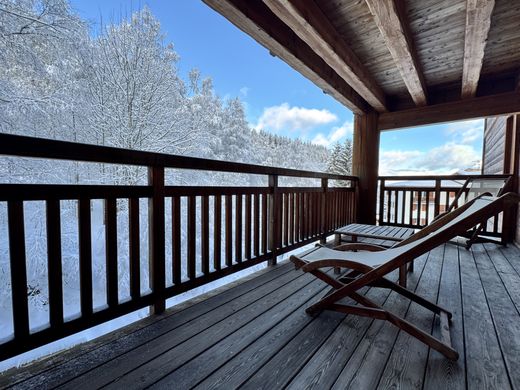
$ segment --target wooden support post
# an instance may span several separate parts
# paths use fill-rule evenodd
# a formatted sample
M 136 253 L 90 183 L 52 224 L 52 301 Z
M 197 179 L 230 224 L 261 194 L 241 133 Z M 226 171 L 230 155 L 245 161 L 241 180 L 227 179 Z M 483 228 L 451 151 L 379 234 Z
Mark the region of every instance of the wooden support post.
M 149 263 L 150 287 L 156 296 L 154 305 L 150 307 L 150 314 L 159 314 L 165 311 L 165 300 L 159 297 L 162 293 L 165 287 L 165 214 L 164 171 L 164 167 L 154 166 L 148 168 L 148 182 L 153 188 L 153 197 L 149 199 L 149 253 Z
M 377 187 L 380 137 L 380 133 L 378 129 L 378 114 L 375 112 L 363 115 L 355 115 L 354 120 L 354 134 L 352 167 L 353 175 L 359 177 L 359 192 L 358 223 L 372 224 L 376 224 L 376 209 Z
M 327 230 L 326 232 L 327 226 L 326 216 L 327 214 L 327 205 L 326 201 L 328 186 L 328 179 L 322 177 L 321 182 L 322 187 L 321 202 L 321 211 L 320 216 L 321 214 L 320 227 L 320 236 L 321 234 L 320 243 L 322 244 L 326 244 Z
M 268 184 L 270 188 L 269 201 L 269 226 L 268 230 L 269 244 L 269 250 L 271 251 L 272 255 L 271 259 L 267 263 L 272 266 L 277 264 L 277 255 L 279 244 L 279 234 L 281 226 L 278 187 L 278 175 L 269 175 L 269 180 Z

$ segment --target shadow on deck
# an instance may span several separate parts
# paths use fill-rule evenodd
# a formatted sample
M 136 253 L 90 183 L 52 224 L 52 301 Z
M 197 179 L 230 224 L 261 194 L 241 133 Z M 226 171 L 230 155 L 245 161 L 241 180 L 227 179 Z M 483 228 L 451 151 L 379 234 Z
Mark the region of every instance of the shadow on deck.
M 453 344 L 460 354 L 458 362 L 451 362 L 387 322 L 326 311 L 314 319 L 306 315 L 304 308 L 327 292 L 326 285 L 284 263 L 225 291 L 187 307 L 171 310 L 160 316 L 148 318 L 117 332 L 29 366 L 6 373 L 0 380 L 0 386 L 89 389 L 105 386 L 116 388 L 141 388 L 150 386 L 160 388 L 259 388 L 363 388 L 389 387 L 412 388 L 520 388 L 520 250 L 513 246 L 505 248 L 489 244 L 475 244 L 470 252 L 455 244 L 446 244 L 417 259 L 414 273 L 409 275 L 409 289 L 452 310 L 454 315 L 451 335 Z M 438 332 L 438 319 L 425 309 L 385 290 L 372 288 L 366 292 L 371 298 L 430 332 Z

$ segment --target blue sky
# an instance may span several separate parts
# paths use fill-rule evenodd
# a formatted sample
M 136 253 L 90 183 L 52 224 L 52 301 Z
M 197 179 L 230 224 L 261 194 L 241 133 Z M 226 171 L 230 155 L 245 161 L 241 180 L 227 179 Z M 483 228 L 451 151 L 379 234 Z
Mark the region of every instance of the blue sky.
M 189 71 L 196 66 L 204 76 L 211 76 L 217 93 L 223 98 L 240 96 L 246 106 L 247 119 L 253 127 L 296 138 L 301 138 L 328 146 L 351 136 L 353 116 L 351 112 L 278 58 L 271 56 L 267 50 L 202 2 L 195 0 L 156 0 L 142 1 L 116 0 L 72 0 L 73 7 L 84 18 L 92 22 L 95 29 L 102 17 L 105 24 L 129 14 L 146 4 L 161 23 L 166 42 L 173 42 L 175 49 L 180 56 L 179 69 L 185 80 Z M 401 173 L 449 173 L 455 169 L 469 166 L 481 157 L 483 120 L 386 132 L 381 135 L 380 170 L 382 174 Z

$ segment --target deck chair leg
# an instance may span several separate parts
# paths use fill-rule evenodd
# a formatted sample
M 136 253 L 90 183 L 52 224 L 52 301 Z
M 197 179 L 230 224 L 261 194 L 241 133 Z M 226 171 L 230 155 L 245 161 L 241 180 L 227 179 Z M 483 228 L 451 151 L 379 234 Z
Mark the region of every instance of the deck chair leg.
M 385 278 L 382 278 L 379 285 L 381 287 L 389 288 L 403 296 L 424 307 L 439 315 L 443 312 L 448 316 L 448 320 L 452 318 L 452 313 L 444 308 L 434 303 L 429 301 L 424 298 L 405 288 L 404 288 L 398 284 L 391 281 Z
M 400 267 L 399 268 L 399 285 L 400 285 L 405 288 L 406 288 L 407 284 L 407 265 L 405 264 Z
M 449 335 L 449 328 L 445 314 L 441 312 L 441 331 L 442 341 L 423 331 L 404 319 L 380 307 L 368 307 L 339 304 L 331 304 L 328 309 L 344 313 L 384 320 L 386 320 L 425 344 L 438 351 L 448 358 L 455 361 L 459 356 L 458 352 L 451 347 L 451 343 Z
M 456 361 L 459 356 L 458 352 L 451 347 L 451 345 L 447 344 L 418 328 L 409 322 L 396 315 L 387 311 L 387 320 L 392 323 L 400 329 L 406 332 L 420 341 L 426 344 L 432 348 L 436 350 L 451 360 Z M 446 332 L 445 328 L 444 330 L 441 330 L 441 334 Z

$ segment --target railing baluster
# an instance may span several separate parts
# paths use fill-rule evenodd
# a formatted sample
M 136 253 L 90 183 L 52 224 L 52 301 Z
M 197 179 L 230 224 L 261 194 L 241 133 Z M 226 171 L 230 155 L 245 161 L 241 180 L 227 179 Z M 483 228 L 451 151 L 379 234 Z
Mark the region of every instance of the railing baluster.
M 326 211 L 327 207 L 326 200 L 326 195 L 328 187 L 328 179 L 321 179 L 321 191 L 319 194 L 320 220 L 319 218 L 320 240 L 320 244 L 325 244 L 327 236 L 326 233 Z
M 260 194 L 254 194 L 253 225 L 254 247 L 253 252 L 254 250 L 254 257 L 259 256 L 260 252 Z
M 421 226 L 421 222 L 422 206 L 422 191 L 418 191 L 418 195 L 417 214 L 417 219 L 416 224 L 419 228 Z
M 214 267 L 217 271 L 221 269 L 221 243 L 222 239 L 221 226 L 222 210 L 221 199 L 221 195 L 215 195 L 214 200 L 214 243 L 213 247 L 214 253 L 213 261 Z
M 83 198 L 79 200 L 79 253 L 80 299 L 80 304 L 82 317 L 87 317 L 91 315 L 93 311 L 92 282 L 92 268 L 91 225 L 91 200 Z
M 24 343 L 24 341 L 29 335 L 29 320 L 27 290 L 26 256 L 25 247 L 25 239 L 24 218 L 23 201 L 20 200 L 8 201 L 8 218 L 9 240 L 10 262 L 12 303 L 14 332 L 15 340 L 20 343 Z
M 232 265 L 232 195 L 226 195 L 225 198 L 225 260 L 227 267 Z
M 202 259 L 201 263 L 201 267 L 202 273 L 206 275 L 210 273 L 209 264 L 209 196 L 202 196 L 201 199 L 201 255 Z
M 407 195 L 408 191 L 403 191 L 402 193 L 403 197 L 402 199 L 401 214 L 401 222 L 404 226 L 406 224 L 406 220 L 405 215 L 406 205 Z
M 288 208 L 289 202 L 289 193 L 284 193 L 286 194 L 282 194 L 283 198 L 283 242 L 284 246 L 287 246 L 289 242 L 288 236 L 289 230 L 289 206 Z
M 309 214 L 308 199 L 308 195 L 306 192 L 302 193 L 303 201 L 303 237 L 301 237 L 305 240 L 308 236 L 308 228 Z
M 140 297 L 140 227 L 139 204 L 139 198 L 129 198 L 129 247 L 130 269 L 130 294 L 132 299 L 136 299 Z M 175 277 L 175 271 L 174 273 L 174 279 Z
M 62 273 L 62 262 L 60 208 L 60 201 L 56 199 L 46 201 L 46 217 L 47 239 L 47 251 L 49 301 L 49 318 L 51 327 L 58 327 L 62 325 L 64 320 L 63 315 L 63 296 Z
M 196 275 L 196 196 L 188 196 L 188 207 L 187 211 L 188 215 L 187 220 L 188 223 L 187 228 L 188 235 L 187 238 L 187 272 L 189 280 L 195 279 Z
M 294 242 L 299 242 L 300 240 L 300 197 L 301 193 L 295 193 L 295 200 L 294 198 L 295 206 L 295 221 L 294 232 L 295 238 Z
M 245 234 L 244 241 L 245 239 L 244 248 L 244 252 L 245 250 L 244 256 L 247 260 L 251 259 L 251 215 L 252 209 L 251 194 L 245 194 L 245 218 L 244 222 L 245 226 L 244 233 Z
M 280 204 L 278 188 L 278 175 L 269 175 L 269 185 L 270 189 L 269 200 L 269 250 L 271 251 L 272 255 L 269 261 L 268 260 L 269 265 L 276 265 L 278 248 L 279 246 L 280 240 L 279 236 L 281 232 Z
M 380 224 L 381 226 L 384 221 L 383 215 L 384 213 L 384 208 L 385 188 L 385 181 L 383 178 L 381 181 L 380 179 L 379 202 L 379 226 Z
M 394 223 L 397 224 L 398 224 L 399 205 L 399 196 L 400 192 L 399 191 L 395 191 L 395 198 L 394 215 Z
M 390 221 L 391 209 L 391 204 L 392 192 L 393 191 L 389 190 L 387 192 L 388 195 L 387 196 L 388 201 L 387 202 L 386 219 L 386 223 L 389 224 L 390 224 L 391 220 Z
M 435 189 L 434 212 L 434 218 L 438 216 L 440 212 L 440 201 L 441 185 L 441 181 L 440 179 L 436 179 L 435 184 Z
M 180 284 L 182 279 L 182 272 L 181 249 L 181 200 L 179 196 L 173 196 L 171 210 L 172 208 L 172 266 L 173 284 Z
M 242 194 L 237 194 L 235 197 L 236 201 L 235 208 L 235 256 L 237 264 L 242 262 L 242 202 Z
M 430 200 L 430 196 L 431 192 L 430 191 L 426 191 L 426 210 L 425 221 L 425 225 L 428 225 L 429 221 L 429 212 Z
M 149 280 L 150 286 L 155 296 L 155 301 L 151 310 L 152 314 L 159 314 L 165 311 L 165 300 L 162 296 L 165 286 L 165 196 L 164 167 L 156 166 L 148 167 L 148 183 L 153 187 L 153 195 L 149 202 L 149 210 L 148 215 L 149 221 L 148 225 L 149 239 L 149 264 L 150 276 Z
M 409 225 L 413 225 L 413 211 L 414 199 L 414 195 L 415 191 L 411 190 L 413 191 L 410 191 L 410 197 L 409 214 Z
M 267 245 L 268 239 L 267 235 L 268 233 L 268 229 L 267 212 L 268 204 L 267 199 L 268 195 L 264 193 L 263 195 L 262 193 L 262 205 L 261 209 L 262 225 L 262 252 L 263 254 L 267 253 Z
M 118 274 L 117 251 L 117 204 L 115 198 L 105 199 L 105 222 L 106 250 L 106 274 L 107 296 L 107 300 L 108 306 L 112 308 L 117 306 L 118 302 Z

